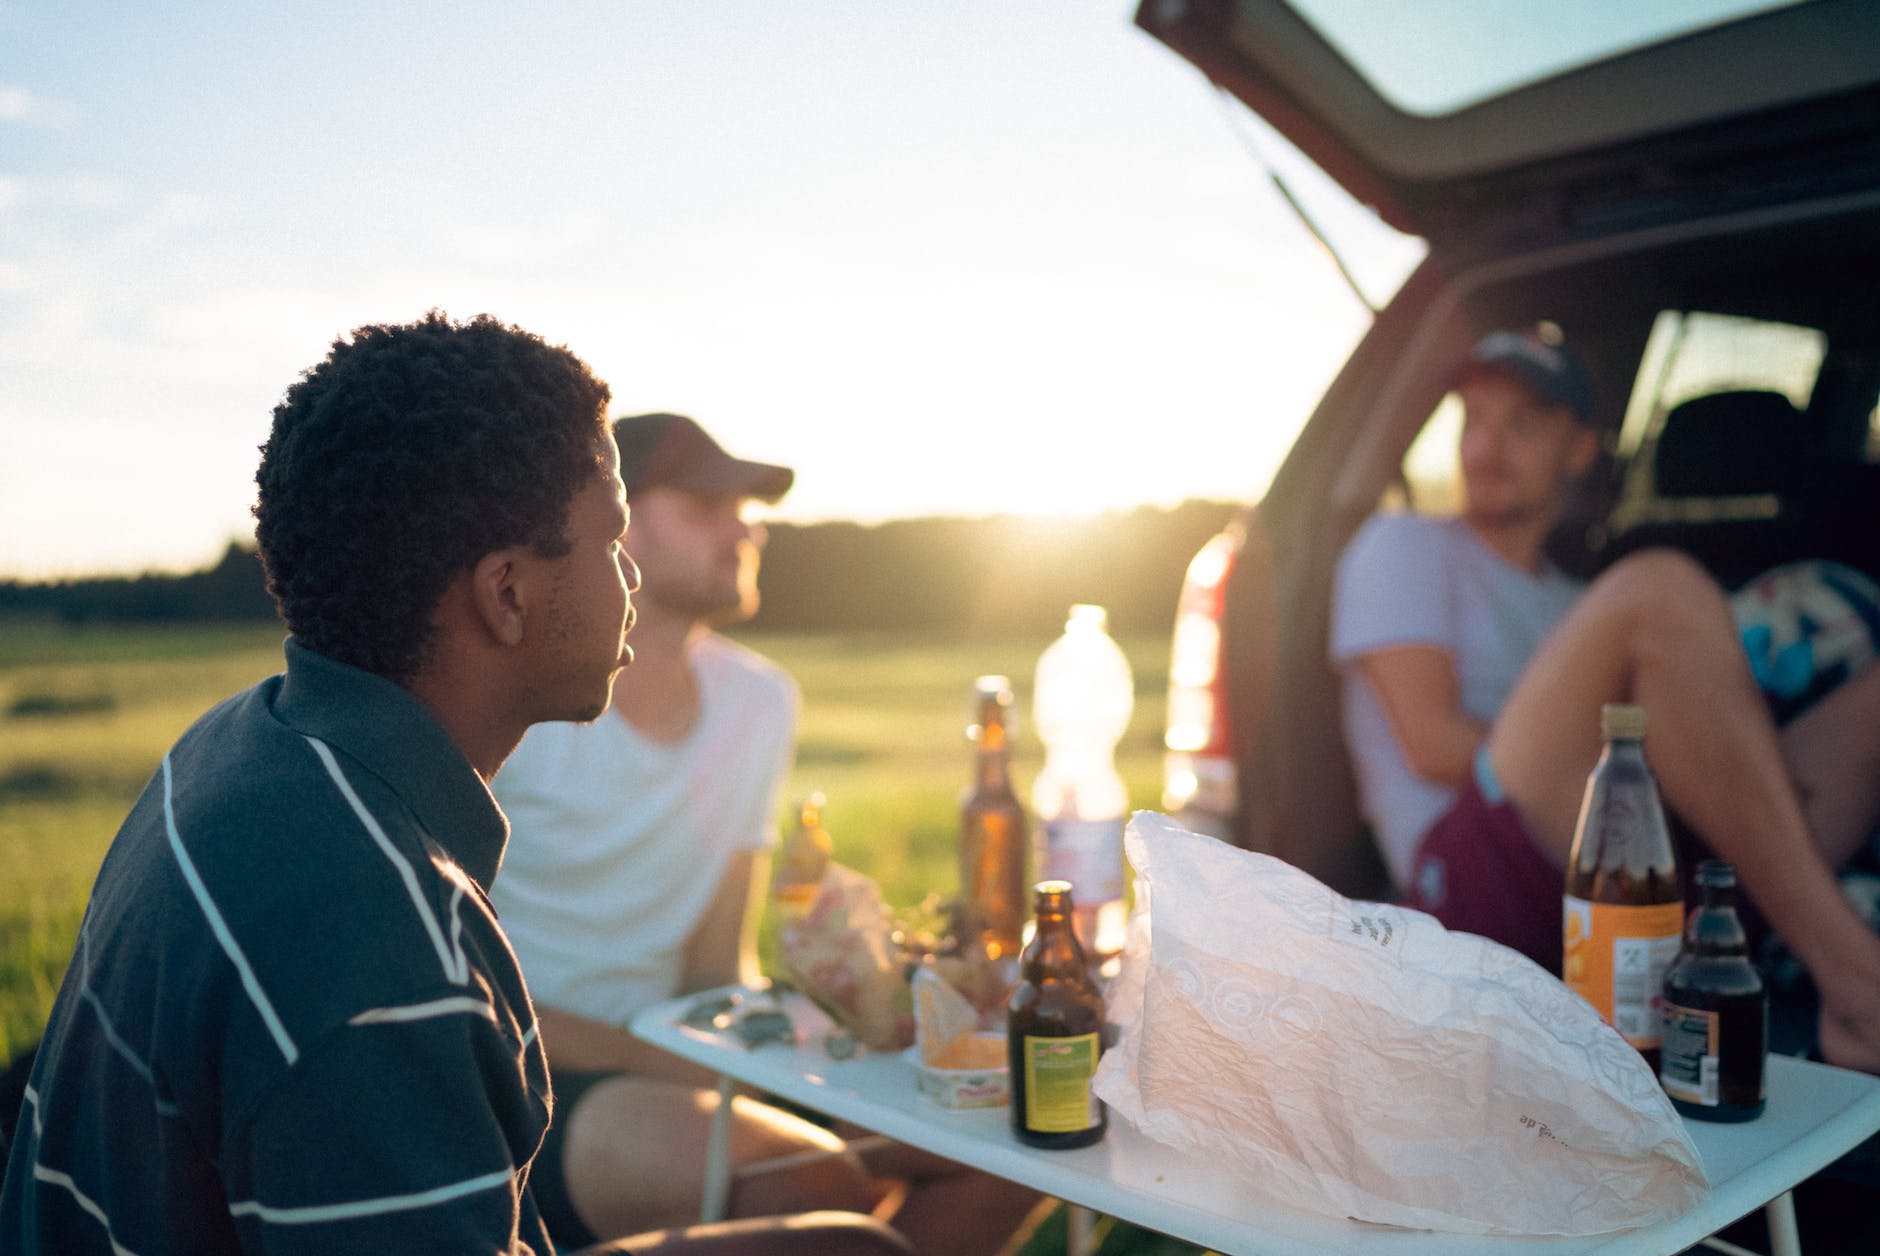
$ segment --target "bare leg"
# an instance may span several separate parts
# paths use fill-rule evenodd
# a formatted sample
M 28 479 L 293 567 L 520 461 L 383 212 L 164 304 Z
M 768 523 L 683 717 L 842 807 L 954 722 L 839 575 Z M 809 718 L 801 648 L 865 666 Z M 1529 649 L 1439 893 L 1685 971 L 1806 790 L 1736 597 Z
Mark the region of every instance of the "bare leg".
M 1035 1210 L 1052 1204 L 1034 1190 L 905 1145 L 893 1144 L 866 1153 L 864 1159 L 871 1173 L 878 1178 L 901 1179 L 908 1186 L 891 1213 L 884 1216 L 924 1256 L 984 1256 L 1003 1251 L 1014 1236 L 1027 1228 Z
M 582 1249 L 573 1256 L 801 1256 L 912 1256 L 913 1250 L 905 1240 L 881 1223 L 853 1214 L 826 1212 L 738 1221 L 651 1232 Z
M 1870 666 L 1782 729 L 1779 738 L 1813 835 L 1831 865 L 1838 867 L 1854 854 L 1880 820 L 1880 707 L 1880 666 Z
M 674 1082 L 624 1075 L 601 1082 L 584 1094 L 568 1119 L 563 1168 L 569 1196 L 581 1218 L 597 1234 L 628 1234 L 686 1226 L 699 1216 L 710 1116 L 717 1103 L 716 1093 Z M 749 1164 L 812 1150 L 830 1153 L 788 1169 L 735 1179 L 729 1206 L 732 1217 L 747 1218 L 829 1209 L 866 1214 L 878 1203 L 878 1193 L 858 1159 L 827 1129 L 741 1095 L 733 1100 L 731 1151 L 733 1165 Z
M 759 1218 L 829 1209 L 871 1214 L 900 1231 L 923 1256 L 987 1256 L 1023 1225 L 1040 1198 L 1036 1192 L 905 1145 L 887 1144 L 858 1157 L 835 1132 L 741 1095 L 734 1099 L 731 1156 L 735 1166 L 748 1166 L 804 1152 L 823 1152 L 785 1169 L 734 1176 L 729 1211 L 734 1218 Z M 562 1166 L 570 1197 L 583 1220 L 596 1234 L 632 1234 L 662 1228 L 675 1230 L 698 1218 L 710 1117 L 717 1101 L 715 1092 L 664 1080 L 623 1076 L 599 1083 L 583 1095 L 569 1119 Z
M 1537 652 L 1490 733 L 1490 754 L 1497 774 L 1546 853 L 1564 865 L 1587 773 L 1598 756 L 1598 707 L 1607 701 L 1637 701 L 1648 710 L 1647 755 L 1666 799 L 1721 856 L 1736 865 L 1742 884 L 1816 979 L 1823 996 L 1822 1047 L 1832 1061 L 1880 1072 L 1880 941 L 1850 909 L 1810 831 L 1780 743 L 1748 671 L 1723 595 L 1703 570 L 1682 555 L 1658 550 L 1629 558 L 1601 577 Z

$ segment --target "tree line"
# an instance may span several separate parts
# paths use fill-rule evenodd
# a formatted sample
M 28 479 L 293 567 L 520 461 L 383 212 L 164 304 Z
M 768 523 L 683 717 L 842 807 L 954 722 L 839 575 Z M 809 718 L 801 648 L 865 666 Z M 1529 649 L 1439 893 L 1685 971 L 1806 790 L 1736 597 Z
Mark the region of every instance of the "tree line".
M 763 607 L 750 628 L 785 630 L 869 629 L 1039 633 L 1056 630 L 1073 601 L 1106 605 L 1119 632 L 1167 629 L 1188 560 L 1240 508 L 1224 502 L 1191 501 L 1172 508 L 1145 507 L 1072 521 L 1036 521 L 1014 517 L 910 519 L 871 525 L 840 522 L 770 524 L 763 566 Z M 0 614 L 52 618 L 69 624 L 270 620 L 277 619 L 253 546 L 232 542 L 216 563 L 192 573 L 93 577 L 42 582 L 0 581 Z

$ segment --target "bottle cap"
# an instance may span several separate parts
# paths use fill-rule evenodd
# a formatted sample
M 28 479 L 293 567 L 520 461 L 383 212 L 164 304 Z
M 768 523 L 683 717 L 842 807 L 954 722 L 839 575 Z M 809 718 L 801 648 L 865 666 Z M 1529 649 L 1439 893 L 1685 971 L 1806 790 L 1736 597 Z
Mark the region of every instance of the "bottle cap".
M 1008 742 L 1015 738 L 1017 731 L 1017 713 L 1013 694 L 1008 677 L 1000 673 L 978 676 L 974 682 L 971 710 L 966 731 L 969 739 L 979 740 L 983 732 L 989 709 L 996 710 L 1004 726 Z
M 1617 740 L 1640 741 L 1644 739 L 1646 727 L 1646 713 L 1644 707 L 1634 704 L 1608 703 L 1601 707 L 1601 736 L 1608 741 Z
M 1105 607 L 1095 604 L 1077 603 L 1070 607 L 1067 619 L 1067 629 L 1075 627 L 1099 631 L 1107 631 L 1107 611 Z
M 1696 871 L 1696 882 L 1700 887 L 1715 888 L 1733 888 L 1736 884 L 1736 876 L 1733 865 L 1725 861 L 1714 859 L 1706 859 L 1699 864 Z

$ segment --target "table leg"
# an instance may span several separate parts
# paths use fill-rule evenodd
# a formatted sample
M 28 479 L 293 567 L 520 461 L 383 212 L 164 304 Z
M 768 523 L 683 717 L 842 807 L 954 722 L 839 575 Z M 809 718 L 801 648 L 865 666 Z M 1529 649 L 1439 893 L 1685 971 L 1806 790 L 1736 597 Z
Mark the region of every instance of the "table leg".
M 1773 1256 L 1801 1256 L 1801 1248 L 1792 1192 L 1786 1191 L 1766 1204 L 1765 1211 Z
M 731 1181 L 730 1140 L 734 1081 L 729 1075 L 720 1075 L 717 1085 L 718 1101 L 709 1124 L 707 1158 L 702 1195 L 701 1222 L 708 1224 L 724 1220 L 727 1212 Z
M 1089 1256 L 1092 1250 L 1092 1233 L 1094 1222 L 1094 1213 L 1088 1208 L 1073 1204 L 1066 1204 L 1067 1232 L 1067 1256 Z
M 1802 1256 L 1792 1192 L 1785 1192 L 1765 1205 L 1765 1220 L 1771 1249 L 1770 1256 Z M 1699 1246 L 1730 1256 L 1761 1256 L 1756 1251 L 1719 1238 L 1713 1235 L 1700 1241 Z

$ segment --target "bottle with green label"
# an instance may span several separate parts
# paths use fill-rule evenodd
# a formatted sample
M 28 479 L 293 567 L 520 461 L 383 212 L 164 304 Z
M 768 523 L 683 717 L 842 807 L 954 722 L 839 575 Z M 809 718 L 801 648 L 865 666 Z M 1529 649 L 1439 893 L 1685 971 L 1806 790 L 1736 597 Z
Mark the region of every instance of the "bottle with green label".
M 1068 881 L 1041 881 L 1034 890 L 1035 931 L 1021 955 L 1021 978 L 1008 1004 L 1008 1041 L 1012 1094 L 1011 1119 L 1017 1139 L 1032 1146 L 1054 1149 L 1082 1147 L 1102 1139 L 1107 1129 L 1107 1110 L 1090 1088 L 1103 1046 L 1104 1001 L 1073 925 L 1072 887 Z
M 1764 1111 L 1768 1005 L 1766 986 L 1748 955 L 1747 936 L 1734 907 L 1736 878 L 1731 864 L 1709 859 L 1698 866 L 1696 878 L 1701 900 L 1686 922 L 1680 954 L 1665 975 L 1660 1081 L 1676 1108 L 1687 1117 L 1731 1123 L 1753 1119 Z

